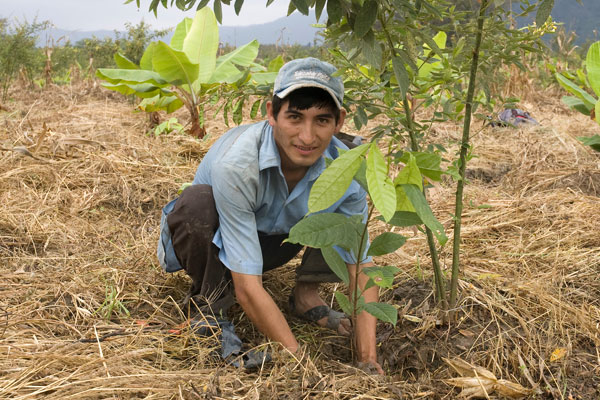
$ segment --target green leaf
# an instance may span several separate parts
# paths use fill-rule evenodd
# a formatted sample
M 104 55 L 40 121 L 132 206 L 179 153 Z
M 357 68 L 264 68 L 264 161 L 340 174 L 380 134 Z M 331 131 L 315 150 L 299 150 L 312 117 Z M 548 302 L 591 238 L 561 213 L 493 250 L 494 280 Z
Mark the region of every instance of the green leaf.
M 408 154 L 408 160 L 402 162 L 405 162 L 405 166 L 396 177 L 394 181 L 394 185 L 408 184 L 412 184 L 417 186 L 421 190 L 423 190 L 423 186 L 422 183 L 423 179 L 419 168 L 417 164 L 416 157 L 411 153 L 405 153 Z
M 321 16 L 327 0 L 316 0 L 315 7 L 315 13 L 316 19 L 318 22 Z
M 308 5 L 306 1 L 307 0 L 291 0 L 291 1 L 294 5 L 298 11 L 304 15 L 308 15 L 309 9 Z
M 98 77 L 107 81 L 113 84 L 118 84 L 122 83 L 131 84 L 150 83 L 159 86 L 167 84 L 167 82 L 156 72 L 144 70 L 120 69 L 99 69 L 95 72 Z
M 432 2 L 428 1 L 423 1 L 421 2 L 420 2 L 424 7 L 428 9 L 428 11 L 434 15 L 438 20 L 442 20 L 444 18 L 438 8 L 440 6 L 436 5 L 430 4 Z
M 591 147 L 596 151 L 600 152 L 600 135 L 596 135 L 589 137 L 578 137 L 578 140 L 582 142 L 583 144 Z
M 447 40 L 447 36 L 446 32 L 442 31 L 439 31 L 433 38 L 433 39 L 437 46 L 441 49 L 445 49 Z
M 243 67 L 247 67 L 252 64 L 258 53 L 259 44 L 255 39 L 253 41 L 237 48 L 233 51 L 222 56 L 217 59 L 215 70 L 209 80 L 209 83 L 219 83 L 223 82 L 228 83 L 234 83 L 244 74 L 233 65 L 235 64 Z
M 149 11 L 153 11 L 156 18 L 157 16 L 157 8 L 160 0 L 152 0 L 149 7 Z
M 257 73 L 253 73 L 251 76 L 251 80 L 257 84 L 258 85 L 272 85 L 276 78 L 277 74 L 276 72 L 261 72 Z M 266 114 L 266 110 L 264 114 L 262 115 Z
M 354 179 L 368 194 L 368 184 L 366 176 L 366 160 L 362 159 L 361 162 L 360 166 L 356 173 L 354 177 Z
M 536 25 L 539 27 L 543 26 L 547 20 L 551 13 L 552 9 L 554 5 L 554 0 L 542 0 L 540 6 L 539 4 L 538 10 L 536 14 Z
M 402 187 L 402 185 L 396 185 L 396 197 L 397 199 L 396 212 L 401 212 L 399 211 L 410 213 L 416 213 L 415 209 L 410 200 L 407 196 L 406 193 Z
M 330 24 L 336 23 L 341 19 L 343 15 L 343 11 L 340 2 L 340 0 L 328 0 L 327 3 L 327 8 L 328 20 Z
M 430 208 L 421 190 L 416 185 L 410 184 L 401 184 L 402 188 L 415 209 L 415 211 L 423 222 L 432 232 L 442 246 L 449 240 L 445 234 L 443 226 L 436 218 Z
M 232 115 L 233 122 L 238 125 L 242 124 L 243 116 L 242 112 L 243 112 L 244 97 L 242 97 L 238 102 L 235 107 Z
M 419 225 L 423 224 L 422 220 L 419 217 L 415 212 L 401 211 L 397 211 L 394 215 L 392 219 L 387 223 L 394 226 L 405 227 Z M 402 190 L 403 194 L 405 192 Z
M 352 308 L 353 308 L 350 302 L 350 301 L 346 295 L 339 291 L 336 291 L 335 294 L 336 300 L 343 312 L 347 314 L 348 315 L 352 315 Z
M 347 265 L 345 262 L 336 250 L 332 247 L 325 247 L 321 249 L 323 257 L 334 274 L 339 278 L 348 286 L 350 282 L 349 275 Z
M 218 71 L 219 66 L 227 63 L 231 63 L 235 64 L 239 66 L 246 67 L 250 66 L 256 58 L 258 54 L 259 44 L 257 40 L 254 40 L 244 45 L 239 47 L 227 54 L 221 56 L 217 59 L 216 66 Z
M 380 256 L 386 254 L 392 253 L 402 246 L 406 242 L 406 238 L 402 235 L 391 232 L 385 232 L 375 238 L 371 244 L 367 253 L 368 256 Z
M 153 69 L 164 79 L 170 83 L 176 85 L 186 84 L 190 85 L 198 78 L 198 66 L 190 62 L 185 52 L 172 49 L 166 43 L 159 41 L 154 52 L 153 61 Z
M 368 117 L 363 107 L 357 107 L 356 112 L 356 114 L 362 126 L 366 126 L 368 123 Z
M 346 249 L 353 249 L 357 247 L 358 239 L 357 222 L 362 226 L 362 216 L 348 217 L 344 215 L 336 213 L 321 213 L 319 214 L 314 214 L 304 218 L 292 227 L 287 240 L 292 243 L 297 243 L 316 248 L 321 248 L 334 245 L 338 245 Z
M 222 23 L 222 9 L 221 0 L 214 0 L 213 9 L 214 9 L 214 13 L 216 20 L 220 23 Z
M 141 69 L 135 63 L 120 53 L 115 53 L 114 58 L 116 64 L 119 69 Z
M 394 57 L 392 60 L 392 64 L 395 78 L 401 91 L 402 97 L 404 98 L 408 90 L 410 84 L 410 80 L 402 59 L 398 57 Z
M 139 97 L 144 98 L 148 98 L 153 97 L 157 95 L 170 96 L 174 96 L 173 93 L 150 83 L 136 84 L 118 84 L 104 83 L 101 85 L 108 89 L 116 91 L 125 95 L 129 95 L 133 94 Z
M 407 165 L 409 161 L 409 155 L 411 154 L 415 157 L 416 163 L 422 175 L 425 176 L 433 181 L 440 181 L 443 172 L 441 169 L 441 158 L 438 154 L 434 153 L 422 152 L 404 152 L 399 161 Z
M 278 55 L 277 57 L 270 61 L 267 70 L 269 72 L 278 72 L 280 69 L 284 64 L 284 60 L 282 56 Z
M 197 10 L 200 10 L 204 8 L 209 2 L 209 0 L 201 0 L 198 5 L 197 8 Z M 190 0 L 192 1 L 192 5 L 195 1 L 195 0 Z
M 442 50 L 440 48 L 434 38 L 429 37 L 426 33 L 422 32 L 418 32 L 420 37 L 425 43 L 427 47 L 441 59 L 444 57 Z
M 373 0 L 367 0 L 362 6 L 360 10 L 357 14 L 354 24 L 354 33 L 357 37 L 362 38 L 371 28 L 375 22 L 377 18 L 378 8 L 378 3 Z
M 256 118 L 259 108 L 260 108 L 261 100 L 259 99 L 254 102 L 251 108 L 250 114 L 250 118 L 252 119 Z
M 232 84 L 238 81 L 244 74 L 244 72 L 240 71 L 234 64 L 230 63 L 224 63 L 217 66 L 218 70 L 216 69 L 206 83 L 227 83 Z
M 406 50 L 398 48 L 397 50 L 396 48 L 396 52 L 403 63 L 407 64 L 413 71 L 417 71 L 418 69 L 417 65 L 415 64 L 414 60 L 412 60 L 409 54 Z
M 395 307 L 389 304 L 385 303 L 370 302 L 365 304 L 364 307 L 365 311 L 374 316 L 378 319 L 385 322 L 391 323 L 392 325 L 396 325 L 397 321 L 398 311 Z
M 576 97 L 572 96 L 563 96 L 561 100 L 565 104 L 572 109 L 574 109 L 583 114 L 588 116 L 591 114 L 590 110 L 586 107 L 584 102 L 580 99 Z
M 146 112 L 161 111 L 161 110 L 170 113 L 175 111 L 183 106 L 183 104 L 181 100 L 174 96 L 164 97 L 158 95 L 153 98 L 145 98 L 139 105 L 138 103 L 138 108 Z
M 584 103 L 587 109 L 589 110 L 593 109 L 596 102 L 596 99 L 578 86 L 565 77 L 561 73 L 556 73 L 555 76 L 561 86 L 565 89 L 570 93 L 581 99 Z
M 183 43 L 183 50 L 187 55 L 191 63 L 199 64 L 198 71 L 198 80 L 202 83 L 207 82 L 214 72 L 216 64 L 216 54 L 218 49 L 219 37 L 217 23 L 213 12 L 208 8 L 203 8 L 197 12 L 192 24 L 191 28 Z
M 367 165 L 366 176 L 370 195 L 374 205 L 386 220 L 391 219 L 396 209 L 396 194 L 394 185 L 388 175 L 388 166 L 376 143 L 372 141 L 366 163 Z
M 374 34 L 371 29 L 363 38 L 362 43 L 362 49 L 365 57 L 376 69 L 380 69 L 382 66 L 382 61 L 383 51 L 381 46 L 375 38 Z
M 362 269 L 362 272 L 370 278 L 377 286 L 385 288 L 392 288 L 395 276 L 400 270 L 399 268 L 392 266 L 383 266 L 381 267 L 367 267 Z
M 135 90 L 125 84 L 113 84 L 106 82 L 105 82 L 101 84 L 101 85 L 106 88 L 120 93 L 127 96 L 130 95 L 135 94 Z M 158 94 L 159 93 L 155 93 L 150 97 L 152 97 Z
M 239 16 L 240 11 L 243 4 L 244 0 L 235 0 L 234 7 L 235 14 Z
M 183 50 L 183 44 L 186 37 L 189 33 L 192 27 L 193 19 L 189 18 L 184 18 L 184 20 L 179 23 L 176 28 L 172 38 L 171 37 L 170 46 L 174 49 L 179 50 Z
M 289 5 L 288 3 L 288 8 L 286 16 L 290 16 L 295 10 L 296 12 L 296 8 L 293 2 L 293 1 L 290 0 Z
M 152 60 L 157 43 L 158 42 L 153 42 L 148 45 L 141 59 L 140 64 L 140 68 L 144 70 L 147 70 L 152 71 Z
M 600 42 L 594 42 L 590 47 L 587 53 L 586 60 L 586 69 L 588 77 L 588 80 L 597 97 L 600 97 Z
M 314 184 L 309 194 L 308 207 L 309 214 L 328 208 L 341 198 L 351 184 L 353 178 L 361 163 L 361 158 L 368 149 L 368 144 L 364 144 L 348 151 L 333 161 L 331 165 L 327 167 Z

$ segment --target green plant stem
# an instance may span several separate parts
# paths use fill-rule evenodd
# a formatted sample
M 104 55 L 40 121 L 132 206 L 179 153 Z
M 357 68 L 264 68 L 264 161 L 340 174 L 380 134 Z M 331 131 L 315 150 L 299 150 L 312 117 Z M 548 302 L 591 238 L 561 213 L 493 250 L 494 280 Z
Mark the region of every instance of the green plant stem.
M 460 243 L 461 227 L 463 204 L 463 196 L 467 154 L 469 149 L 469 143 L 470 127 L 477 73 L 480 50 L 483 34 L 485 12 L 489 4 L 489 0 L 482 0 L 478 16 L 476 37 L 471 64 L 469 82 L 466 101 L 465 114 L 459 160 L 459 171 L 460 179 L 457 184 L 455 200 L 455 216 L 454 221 L 453 244 L 452 274 L 450 292 L 450 307 L 455 308 L 457 297 L 458 276 L 460 264 Z
M 355 273 L 352 291 L 352 304 L 353 302 L 352 316 L 351 317 L 353 326 L 356 326 L 357 313 L 358 307 L 358 298 L 360 297 L 358 293 L 358 276 L 360 272 L 360 266 L 362 259 L 362 251 L 366 236 L 368 232 L 368 225 L 375 208 L 373 204 L 369 211 L 367 219 L 365 222 L 363 232 L 362 232 L 356 257 Z M 356 350 L 355 333 L 352 329 L 351 338 L 351 348 L 353 361 L 356 362 L 357 361 L 356 357 L 357 353 Z
M 437 296 L 443 310 L 448 310 L 448 304 L 446 296 L 446 292 L 444 276 L 442 272 L 437 251 L 434 237 L 432 232 L 426 225 L 425 227 L 426 235 L 431 257 L 435 280 Z M 411 150 L 415 152 L 419 151 L 419 146 L 414 129 L 412 118 L 412 113 L 406 92 L 402 99 L 406 121 L 406 126 L 410 140 L 411 146 Z M 384 21 L 381 17 L 379 19 L 391 50 L 394 57 L 398 56 L 393 43 Z M 423 193 L 426 198 L 426 189 L 423 185 Z

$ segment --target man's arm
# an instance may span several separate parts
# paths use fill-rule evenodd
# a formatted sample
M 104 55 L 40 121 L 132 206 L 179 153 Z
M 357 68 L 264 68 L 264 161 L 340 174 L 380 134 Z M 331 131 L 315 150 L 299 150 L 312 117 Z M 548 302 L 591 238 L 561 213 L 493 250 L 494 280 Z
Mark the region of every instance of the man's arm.
M 377 318 L 363 310 L 357 317 L 354 335 L 357 352 L 358 361 L 366 364 L 376 369 L 379 374 L 384 374 L 383 370 L 377 361 L 376 346 L 376 326 Z M 373 286 L 363 292 L 363 289 L 368 281 L 369 277 L 360 272 L 363 268 L 375 266 L 372 262 L 360 264 L 358 278 L 358 287 L 361 291 L 366 303 L 373 302 L 377 302 L 379 297 L 379 291 L 377 286 Z M 356 265 L 352 264 L 347 264 L 350 277 L 350 286 L 349 290 L 352 298 L 356 276 Z
M 294 354 L 298 348 L 298 344 L 286 320 L 280 310 L 271 297 L 263 288 L 261 275 L 252 275 L 242 274 L 231 271 L 236 297 L 238 302 L 255 326 L 271 340 L 281 343 L 287 349 Z

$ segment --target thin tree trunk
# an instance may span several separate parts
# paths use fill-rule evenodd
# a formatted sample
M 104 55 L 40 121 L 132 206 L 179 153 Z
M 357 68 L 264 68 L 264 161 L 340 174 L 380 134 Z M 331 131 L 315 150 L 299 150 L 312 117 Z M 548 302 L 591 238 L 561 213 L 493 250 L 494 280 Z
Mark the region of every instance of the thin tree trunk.
M 470 127 L 475 89 L 480 49 L 483 35 L 484 17 L 489 4 L 489 0 L 481 0 L 481 4 L 477 24 L 477 31 L 470 72 L 469 84 L 467 94 L 465 113 L 459 160 L 459 171 L 460 179 L 457 184 L 455 202 L 453 248 L 452 273 L 450 291 L 450 307 L 455 308 L 457 297 L 458 276 L 460 264 L 460 247 L 461 227 L 463 204 L 463 195 L 467 153 L 469 149 L 470 131 Z
M 426 234 L 432 262 L 432 266 L 434 273 L 437 298 L 441 305 L 443 310 L 448 310 L 448 305 L 446 293 L 444 276 L 441 270 L 434 237 L 432 231 L 425 225 Z M 406 118 L 406 127 L 409 135 L 411 146 L 411 150 L 415 152 L 419 151 L 419 145 L 414 131 L 413 122 L 413 116 L 409 101 L 407 94 L 404 94 L 402 101 Z M 379 18 L 394 58 L 398 56 L 393 42 L 386 27 L 383 18 Z M 424 196 L 426 196 L 426 190 L 424 186 L 423 191 Z
M 432 231 L 425 225 L 426 236 L 432 262 L 432 267 L 434 272 L 437 300 L 441 305 L 443 310 L 447 312 L 448 306 L 446 291 L 446 284 L 440 264 L 435 241 Z M 411 142 L 411 150 L 415 152 L 419 151 L 419 147 L 413 131 L 411 109 L 408 101 L 408 97 L 404 95 L 403 103 L 405 112 L 407 119 L 408 130 Z M 423 186 L 423 193 L 426 197 L 426 190 Z

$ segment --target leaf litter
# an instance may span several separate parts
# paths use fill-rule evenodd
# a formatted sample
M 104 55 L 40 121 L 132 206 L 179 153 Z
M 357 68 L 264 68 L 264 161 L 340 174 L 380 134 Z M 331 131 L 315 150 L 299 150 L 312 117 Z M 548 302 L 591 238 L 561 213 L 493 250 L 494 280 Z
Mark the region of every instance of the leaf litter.
M 161 207 L 176 195 L 180 185 L 192 179 L 196 166 L 212 143 L 180 135 L 146 137 L 147 119 L 119 96 L 100 89 L 91 81 L 42 91 L 14 87 L 10 113 L 0 113 L 0 258 L 3 262 L 0 308 L 0 398 L 96 399 L 105 398 L 224 399 L 373 399 L 454 398 L 460 394 L 501 399 L 523 394 L 532 398 L 588 399 L 600 393 L 600 218 L 600 158 L 576 141 L 576 137 L 594 133 L 595 126 L 562 106 L 556 93 L 545 93 L 523 106 L 534 114 L 542 126 L 526 130 L 484 128 L 474 136 L 474 153 L 466 196 L 463 227 L 461 290 L 456 319 L 446 324 L 436 307 L 426 244 L 421 234 L 411 229 L 399 230 L 409 241 L 392 255 L 375 258 L 378 263 L 402 268 L 393 286 L 381 295 L 400 309 L 397 328 L 382 324 L 378 328 L 379 352 L 387 377 L 374 377 L 352 366 L 347 339 L 289 317 L 292 329 L 303 344 L 302 354 L 293 357 L 273 347 L 274 361 L 250 373 L 227 365 L 219 358 L 217 336 L 199 337 L 181 324 L 189 318 L 189 310 L 179 307 L 190 283 L 183 274 L 164 275 L 154 258 Z M 448 179 L 430 192 L 431 205 L 450 238 L 453 185 Z M 265 286 L 282 308 L 294 283 L 295 260 L 275 274 L 265 274 Z M 235 305 L 231 317 L 247 351 L 270 346 Z M 438 141 L 457 140 L 461 128 L 448 124 L 437 126 L 431 136 Z M 207 126 L 213 140 L 228 128 L 216 119 Z M 448 245 L 440 252 L 447 269 L 450 257 Z M 322 293 L 330 302 L 333 286 L 327 284 Z M 383 225 L 377 225 L 371 234 L 383 231 Z

